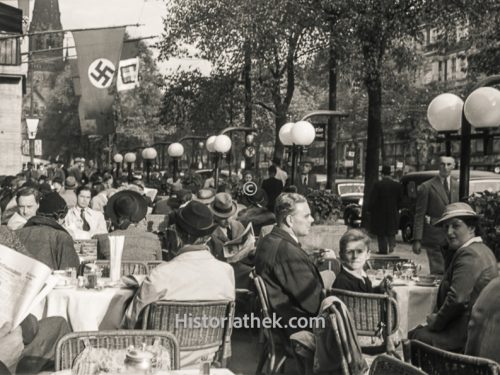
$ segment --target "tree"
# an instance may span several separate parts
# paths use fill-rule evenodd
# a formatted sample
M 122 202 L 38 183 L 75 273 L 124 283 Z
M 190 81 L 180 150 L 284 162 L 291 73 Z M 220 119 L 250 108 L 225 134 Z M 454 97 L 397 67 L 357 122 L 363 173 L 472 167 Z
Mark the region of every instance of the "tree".
M 252 82 L 251 95 L 249 95 L 249 84 L 247 75 L 245 82 L 247 97 L 252 96 L 254 106 L 263 108 L 274 116 L 275 128 L 275 156 L 281 156 L 283 149 L 278 136 L 279 130 L 286 121 L 295 88 L 295 69 L 299 61 L 303 61 L 320 42 L 321 38 L 317 26 L 318 15 L 300 3 L 283 0 L 275 0 L 271 3 L 264 0 L 249 2 L 242 0 L 199 0 L 195 1 L 179 0 L 171 3 L 165 23 L 165 33 L 160 45 L 162 58 L 167 58 L 173 55 L 187 53 L 185 46 L 189 44 L 195 46 L 200 57 L 207 59 L 216 67 L 231 72 L 240 73 L 244 67 L 248 69 L 249 56 L 255 67 L 251 70 Z
M 69 62 L 67 62 L 64 67 L 63 71 L 57 76 L 54 88 L 51 92 L 51 94 L 47 101 L 48 104 L 44 115 L 45 119 L 43 127 L 39 129 L 39 137 L 45 142 L 44 149 L 50 151 L 45 157 L 54 158 L 59 156 L 66 160 L 70 159 L 73 155 L 82 153 L 81 136 L 78 109 L 79 98 L 75 94 L 73 86 L 73 81 Z
M 151 52 L 144 42 L 138 41 L 139 73 L 139 86 L 131 90 L 117 92 L 116 87 L 112 88 L 115 98 L 113 107 L 115 115 L 115 143 L 119 150 L 152 144 L 155 136 L 161 136 L 173 131 L 160 121 L 160 111 L 162 100 L 162 95 L 161 88 L 163 85 L 163 79 L 157 68 L 156 63 Z

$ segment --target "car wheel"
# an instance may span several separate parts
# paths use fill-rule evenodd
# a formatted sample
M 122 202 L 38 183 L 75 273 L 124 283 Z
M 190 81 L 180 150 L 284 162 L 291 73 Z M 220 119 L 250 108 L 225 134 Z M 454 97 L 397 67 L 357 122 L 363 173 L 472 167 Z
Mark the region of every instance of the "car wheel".
M 413 237 L 413 230 L 412 226 L 410 222 L 405 222 L 401 228 L 402 232 L 402 237 L 405 242 L 410 243 Z

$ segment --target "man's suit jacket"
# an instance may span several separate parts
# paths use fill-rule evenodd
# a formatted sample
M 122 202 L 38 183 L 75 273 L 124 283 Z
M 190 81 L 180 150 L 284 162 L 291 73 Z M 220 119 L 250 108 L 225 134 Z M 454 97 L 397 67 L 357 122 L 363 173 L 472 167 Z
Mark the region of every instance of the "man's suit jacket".
M 265 284 L 272 310 L 283 319 L 282 323 L 288 324 L 287 333 L 291 334 L 301 329 L 291 327 L 288 323 L 292 317 L 298 318 L 303 317 L 309 318 L 317 316 L 323 295 L 323 283 L 319 272 L 306 253 L 294 239 L 285 231 L 278 227 L 274 227 L 272 231 L 259 242 L 256 252 L 255 265 L 256 273 L 261 276 Z
M 303 195 L 306 195 L 309 190 L 315 190 L 319 188 L 317 182 L 317 178 L 315 174 L 309 173 L 307 179 L 307 184 L 304 184 L 303 179 L 304 178 L 302 174 L 298 173 L 295 177 L 295 185 L 297 188 L 299 193 Z
M 417 192 L 416 207 L 414 219 L 413 236 L 414 240 L 420 240 L 423 244 L 440 245 L 445 245 L 447 241 L 444 231 L 440 228 L 432 226 L 441 216 L 446 206 L 450 203 L 459 201 L 458 186 L 458 182 L 454 177 L 450 178 L 450 189 L 451 201 L 449 200 L 439 176 L 436 176 L 431 179 L 421 184 L 418 188 Z M 426 222 L 426 216 L 430 218 L 430 223 Z

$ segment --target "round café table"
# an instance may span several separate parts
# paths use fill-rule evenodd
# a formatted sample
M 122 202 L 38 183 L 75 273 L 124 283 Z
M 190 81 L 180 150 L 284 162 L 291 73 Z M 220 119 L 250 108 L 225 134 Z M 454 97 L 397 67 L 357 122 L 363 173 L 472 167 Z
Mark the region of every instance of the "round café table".
M 120 328 L 120 323 L 127 305 L 134 293 L 134 289 L 128 289 L 116 287 L 106 287 L 100 290 L 96 289 L 77 288 L 75 285 L 70 287 L 54 288 L 41 303 L 33 313 L 39 319 L 47 317 L 58 316 L 64 317 L 70 325 L 73 331 L 84 331 L 116 329 Z

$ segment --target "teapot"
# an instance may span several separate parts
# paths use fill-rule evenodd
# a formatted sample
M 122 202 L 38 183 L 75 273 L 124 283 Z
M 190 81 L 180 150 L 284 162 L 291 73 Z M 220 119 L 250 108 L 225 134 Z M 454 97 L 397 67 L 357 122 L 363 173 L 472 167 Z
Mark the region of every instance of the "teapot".
M 411 274 L 411 276 L 416 276 L 418 271 L 421 269 L 421 266 L 420 266 L 416 264 L 412 261 L 411 260 L 406 262 L 401 265 L 401 270 L 408 275 Z

